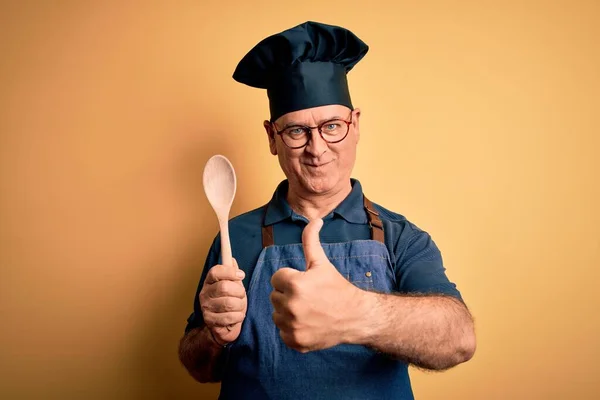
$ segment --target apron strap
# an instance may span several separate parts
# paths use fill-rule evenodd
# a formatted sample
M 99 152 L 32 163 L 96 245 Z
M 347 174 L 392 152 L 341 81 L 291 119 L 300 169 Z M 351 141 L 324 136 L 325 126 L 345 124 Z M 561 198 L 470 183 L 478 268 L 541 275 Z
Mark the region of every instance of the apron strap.
M 383 224 L 379 216 L 379 214 L 375 209 L 371 201 L 367 199 L 367 197 L 363 195 L 364 201 L 364 206 L 366 210 L 370 228 L 371 228 L 371 239 L 378 241 L 384 244 L 384 231 Z
M 367 213 L 368 221 L 371 231 L 371 239 L 378 241 L 384 244 L 384 231 L 383 224 L 379 216 L 379 214 L 375 209 L 371 201 L 367 199 L 367 197 L 363 195 L 364 201 L 364 207 Z M 273 225 L 265 226 L 263 217 L 262 232 L 262 244 L 264 248 L 274 245 L 274 240 Z M 265 217 L 266 213 L 267 206 L 265 208 Z
M 262 228 L 262 240 L 263 248 L 265 248 L 274 245 L 273 225 L 264 226 L 264 222 Z

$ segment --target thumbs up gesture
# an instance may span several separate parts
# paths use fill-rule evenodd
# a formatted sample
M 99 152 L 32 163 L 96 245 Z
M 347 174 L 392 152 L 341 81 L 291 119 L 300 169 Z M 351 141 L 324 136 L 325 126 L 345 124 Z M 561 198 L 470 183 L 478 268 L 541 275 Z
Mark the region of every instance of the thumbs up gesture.
M 360 325 L 361 314 L 357 311 L 363 291 L 345 279 L 328 259 L 319 241 L 319 232 L 323 224 L 322 219 L 314 219 L 306 226 L 303 232 L 302 240 L 306 263 L 306 271 L 300 271 L 290 268 L 281 268 L 272 276 L 271 283 L 274 289 L 269 297 L 274 308 L 273 321 L 279 329 L 281 338 L 287 346 L 303 353 L 310 351 L 328 348 L 344 342 L 351 342 L 354 328 Z

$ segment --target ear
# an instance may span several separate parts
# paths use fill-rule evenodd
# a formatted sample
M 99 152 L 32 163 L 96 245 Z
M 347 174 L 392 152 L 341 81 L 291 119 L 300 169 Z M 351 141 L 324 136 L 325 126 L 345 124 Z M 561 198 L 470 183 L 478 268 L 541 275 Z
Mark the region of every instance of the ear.
M 277 150 L 276 146 L 275 133 L 270 122 L 271 121 L 265 120 L 263 124 L 264 127 L 268 137 L 269 143 L 270 151 L 272 155 L 277 155 Z
M 359 119 L 360 119 L 361 111 L 359 108 L 355 108 L 352 112 L 352 125 L 354 129 L 356 138 L 356 142 L 358 143 L 360 138 Z

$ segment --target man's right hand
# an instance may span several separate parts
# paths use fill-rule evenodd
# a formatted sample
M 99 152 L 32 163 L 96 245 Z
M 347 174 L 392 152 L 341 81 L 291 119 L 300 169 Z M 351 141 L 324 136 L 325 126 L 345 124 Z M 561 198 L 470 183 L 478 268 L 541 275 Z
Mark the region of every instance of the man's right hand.
M 242 282 L 244 276 L 244 272 L 238 268 L 237 261 L 233 259 L 233 266 L 216 265 L 211 268 L 207 274 L 204 284 L 199 296 L 204 321 L 206 325 L 219 345 L 224 345 L 237 339 L 241 331 L 241 327 L 247 311 L 247 301 L 246 292 Z

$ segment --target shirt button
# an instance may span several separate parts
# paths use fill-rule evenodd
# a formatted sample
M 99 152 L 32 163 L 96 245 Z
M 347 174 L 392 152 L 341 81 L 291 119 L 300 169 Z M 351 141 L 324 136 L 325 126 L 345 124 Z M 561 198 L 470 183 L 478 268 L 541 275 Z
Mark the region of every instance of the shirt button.
M 366 277 L 371 277 L 372 275 L 373 274 L 369 271 L 368 271 L 365 273 Z

